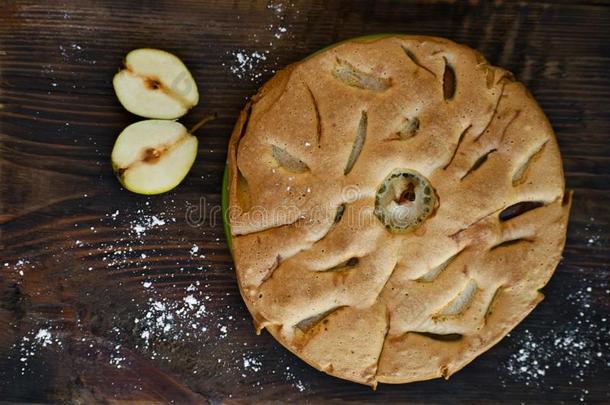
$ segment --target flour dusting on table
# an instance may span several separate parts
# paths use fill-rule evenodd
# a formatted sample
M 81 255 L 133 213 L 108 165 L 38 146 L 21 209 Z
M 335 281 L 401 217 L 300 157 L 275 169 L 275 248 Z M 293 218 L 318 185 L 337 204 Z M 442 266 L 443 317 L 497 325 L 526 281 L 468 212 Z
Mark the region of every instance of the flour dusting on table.
M 30 359 L 39 354 L 40 351 L 44 348 L 49 348 L 54 345 L 57 346 L 62 346 L 62 340 L 53 334 L 49 326 L 31 330 L 21 337 L 19 341 L 13 345 L 13 349 L 15 349 L 18 354 L 19 358 L 12 358 L 11 354 L 8 355 L 8 359 L 18 361 L 20 368 L 21 374 L 25 375 L 27 371 Z
M 271 60 L 271 56 L 272 52 L 277 46 L 276 42 L 287 37 L 293 37 L 289 34 L 290 24 L 287 17 L 289 9 L 295 14 L 299 14 L 299 10 L 294 10 L 294 3 L 272 1 L 267 4 L 267 10 L 269 11 L 270 23 L 266 25 L 265 29 L 251 35 L 250 42 L 258 48 L 254 50 L 242 49 L 226 52 L 230 59 L 230 63 L 223 63 L 223 66 L 227 66 L 230 73 L 239 79 L 245 80 L 258 83 L 261 78 L 266 75 L 275 73 L 278 67 L 277 60 Z M 271 38 L 267 39 L 270 34 Z
M 522 383 L 530 387 L 543 387 L 551 390 L 560 389 L 547 383 L 549 376 L 570 372 L 567 384 L 581 387 L 578 399 L 585 402 L 587 393 L 586 382 L 594 370 L 610 368 L 610 312 L 597 312 L 593 297 L 601 295 L 610 301 L 610 291 L 607 280 L 595 283 L 583 278 L 581 288 L 568 294 L 565 298 L 566 303 L 570 306 L 575 317 L 560 320 L 548 328 L 535 331 L 525 329 L 516 342 L 511 343 L 515 351 L 509 357 L 504 366 L 508 376 L 500 378 L 504 385 L 510 381 Z

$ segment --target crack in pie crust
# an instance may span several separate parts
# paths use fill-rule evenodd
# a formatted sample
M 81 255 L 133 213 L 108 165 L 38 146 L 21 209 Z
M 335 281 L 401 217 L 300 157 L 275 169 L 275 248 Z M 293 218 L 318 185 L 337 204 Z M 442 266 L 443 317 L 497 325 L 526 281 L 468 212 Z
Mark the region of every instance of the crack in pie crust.
M 355 39 L 320 52 L 277 73 L 243 109 L 229 143 L 229 217 L 234 258 L 240 290 L 259 332 L 264 327 L 285 347 L 314 367 L 335 376 L 375 387 L 377 383 L 403 383 L 451 375 L 500 340 L 544 298 L 539 291 L 548 281 L 558 263 L 565 240 L 571 195 L 565 193 L 561 159 L 552 128 L 530 93 L 505 70 L 492 66 L 476 51 L 444 39 L 419 36 L 390 36 L 374 40 Z

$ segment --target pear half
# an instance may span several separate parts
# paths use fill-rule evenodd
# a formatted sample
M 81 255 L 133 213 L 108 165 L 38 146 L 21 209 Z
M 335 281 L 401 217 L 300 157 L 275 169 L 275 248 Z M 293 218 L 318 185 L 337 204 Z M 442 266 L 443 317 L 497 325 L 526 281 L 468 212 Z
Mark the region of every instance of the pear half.
M 174 55 L 162 50 L 147 48 L 133 50 L 128 53 L 124 62 L 125 68 L 119 71 L 113 78 L 113 85 L 117 96 L 122 105 L 133 114 L 147 118 L 168 119 L 175 119 L 182 116 L 199 102 L 199 96 L 197 86 L 191 74 L 181 60 Z
M 144 120 L 130 125 L 123 130 L 117 139 L 112 150 L 111 158 L 113 169 L 122 185 L 130 191 L 140 194 L 158 194 L 169 191 L 178 185 L 187 175 L 195 160 L 198 149 L 198 141 L 196 137 L 189 133 L 183 125 L 177 122 L 161 120 Z

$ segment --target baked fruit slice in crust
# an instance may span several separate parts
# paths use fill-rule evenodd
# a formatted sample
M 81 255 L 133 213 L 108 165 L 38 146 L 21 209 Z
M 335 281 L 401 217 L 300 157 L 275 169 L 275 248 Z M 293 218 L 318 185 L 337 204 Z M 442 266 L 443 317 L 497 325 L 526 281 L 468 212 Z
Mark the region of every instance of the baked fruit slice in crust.
M 564 244 L 571 198 L 565 193 L 560 154 L 551 126 L 532 96 L 509 72 L 490 64 L 474 50 L 441 38 L 393 35 L 371 40 L 357 39 L 337 45 L 282 70 L 266 83 L 242 112 L 231 137 L 228 154 L 228 220 L 240 291 L 259 331 L 265 328 L 282 344 L 313 367 L 338 377 L 375 387 L 378 382 L 403 383 L 451 375 L 497 342 L 528 314 L 543 297 L 539 290 L 547 283 L 559 261 Z

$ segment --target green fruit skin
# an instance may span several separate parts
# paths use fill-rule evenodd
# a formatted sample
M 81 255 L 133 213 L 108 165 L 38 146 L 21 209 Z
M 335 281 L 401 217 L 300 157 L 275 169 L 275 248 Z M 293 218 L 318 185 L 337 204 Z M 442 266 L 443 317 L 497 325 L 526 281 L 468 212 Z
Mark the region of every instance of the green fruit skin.
M 232 254 L 232 240 L 230 224 L 228 219 L 229 197 L 229 168 L 227 164 L 224 170 L 221 194 L 221 204 L 223 224 L 228 247 Z M 362 42 L 373 41 L 392 36 L 399 36 L 404 34 L 392 33 L 377 33 L 379 34 L 374 34 L 362 36 L 344 40 L 325 47 L 308 56 L 306 59 L 312 58 L 316 55 L 341 44 L 352 41 L 364 41 Z
M 224 169 L 221 196 L 222 217 L 224 230 L 228 247 L 232 255 L 232 245 L 231 230 L 229 221 L 228 217 L 229 199 L 229 167 L 227 164 Z

